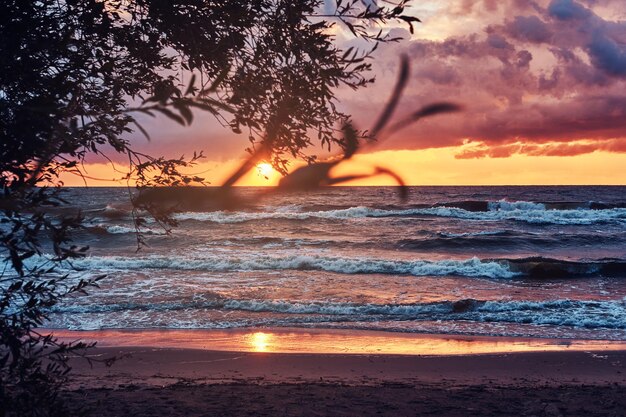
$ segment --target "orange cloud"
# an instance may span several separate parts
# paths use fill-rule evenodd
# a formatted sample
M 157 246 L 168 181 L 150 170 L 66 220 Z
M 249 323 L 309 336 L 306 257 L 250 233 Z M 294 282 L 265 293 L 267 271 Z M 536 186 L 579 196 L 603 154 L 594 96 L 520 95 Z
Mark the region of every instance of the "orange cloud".
M 460 159 L 499 158 L 506 158 L 516 154 L 531 156 L 554 156 L 567 157 L 592 153 L 598 151 L 603 152 L 626 153 L 626 144 L 625 140 L 614 139 L 610 140 L 584 140 L 564 143 L 560 142 L 554 142 L 534 144 L 528 144 L 520 142 L 500 145 L 490 145 L 487 143 L 472 143 L 462 148 L 456 153 L 455 158 Z

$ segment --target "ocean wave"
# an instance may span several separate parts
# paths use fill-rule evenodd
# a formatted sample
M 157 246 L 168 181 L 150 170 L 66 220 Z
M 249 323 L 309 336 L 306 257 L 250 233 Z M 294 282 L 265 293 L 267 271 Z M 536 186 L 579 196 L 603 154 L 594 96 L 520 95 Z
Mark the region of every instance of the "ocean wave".
M 94 256 L 72 261 L 75 267 L 86 269 L 109 270 L 171 269 L 180 270 L 217 271 L 287 270 L 315 270 L 346 274 L 392 274 L 422 276 L 445 276 L 454 275 L 472 277 L 511 278 L 520 274 L 510 270 L 506 265 L 496 261 L 483 261 L 479 259 L 430 261 L 426 260 L 406 261 L 360 258 L 352 258 L 306 255 L 285 256 L 281 257 L 260 255 L 252 255 L 247 257 L 235 258 L 208 256 L 202 258 L 150 256 L 146 257 L 132 257 Z
M 455 201 L 449 202 L 438 203 L 430 207 L 431 208 L 441 207 L 456 208 L 472 212 L 502 211 L 523 210 L 546 210 L 546 204 L 526 201 L 511 201 L 503 199 L 498 201 L 476 200 Z M 570 208 L 584 208 L 582 207 L 574 206 Z
M 519 232 L 514 232 L 506 230 L 486 230 L 488 231 L 466 232 L 462 233 L 442 232 L 438 232 L 437 235 L 444 238 L 465 238 L 469 237 L 490 236 L 509 236 L 513 235 Z
M 567 233 L 551 234 L 542 234 L 512 231 L 499 231 L 489 232 L 448 233 L 441 232 L 433 236 L 418 238 L 409 238 L 399 239 L 394 246 L 399 248 L 413 250 L 443 250 L 466 249 L 470 248 L 474 250 L 479 248 L 496 249 L 502 249 L 527 248 L 531 249 L 552 248 L 572 248 L 576 249 L 593 245 L 609 245 L 616 246 L 626 244 L 626 233 L 600 234 L 571 234 Z
M 590 210 L 583 209 L 569 210 L 523 209 L 517 208 L 502 210 L 493 210 L 485 212 L 471 212 L 461 209 L 440 207 L 431 209 L 419 210 L 419 214 L 470 220 L 495 221 L 509 220 L 535 224 L 578 225 L 587 225 L 597 223 L 613 222 L 617 221 L 622 222 L 626 222 L 626 209 Z
M 543 202 L 523 201 L 513 201 L 506 199 L 502 199 L 497 201 L 477 200 L 456 201 L 436 204 L 435 206 L 439 206 L 460 208 L 469 211 L 502 211 L 525 210 L 602 210 L 620 208 L 626 208 L 626 203 L 621 202 L 613 203 L 608 203 L 592 201 L 547 201 Z
M 378 209 L 374 209 L 359 206 L 343 209 L 302 212 L 304 211 L 290 211 L 282 210 L 267 212 L 229 212 L 225 211 L 207 212 L 187 212 L 174 214 L 174 218 L 179 221 L 190 220 L 205 221 L 219 223 L 239 223 L 258 220 L 283 219 L 284 220 L 307 220 L 312 218 L 329 219 L 342 219 L 372 217 L 384 217 L 392 214 L 395 212 Z
M 510 259 L 505 261 L 511 271 L 515 273 L 534 278 L 546 278 L 550 279 L 586 276 L 626 277 L 626 260 L 616 259 L 607 259 L 583 261 L 573 261 L 540 257 L 526 257 L 528 258 Z
M 191 212 L 179 213 L 174 216 L 179 221 L 192 220 L 225 224 L 264 220 L 303 220 L 314 219 L 341 220 L 359 218 L 412 217 L 418 216 L 452 218 L 483 221 L 496 221 L 509 220 L 535 224 L 582 225 L 610 222 L 626 222 L 626 208 L 615 208 L 598 210 L 584 209 L 573 209 L 561 210 L 547 209 L 541 204 L 525 202 L 494 202 L 488 211 L 472 211 L 457 207 L 441 206 L 426 208 L 415 208 L 399 210 L 390 210 L 360 206 L 333 210 L 311 211 L 306 212 L 300 211 L 248 212 L 244 211 L 236 212 L 218 211 L 214 212 Z
M 352 241 L 342 240 L 319 239 L 297 238 L 276 237 L 266 236 L 259 236 L 257 237 L 233 237 L 225 239 L 214 239 L 205 242 L 206 245 L 213 246 L 223 246 L 250 247 L 259 246 L 263 248 L 276 247 L 290 247 L 329 245 L 333 247 L 351 245 Z
M 127 226 L 121 225 L 108 225 L 104 223 L 99 224 L 94 224 L 87 226 L 87 230 L 95 234 L 100 234 L 105 233 L 117 235 L 118 234 L 134 234 L 138 232 L 138 230 L 134 227 Z M 168 233 L 162 229 L 148 229 L 140 228 L 139 231 L 140 233 L 148 235 L 165 235 Z
M 73 314 L 93 314 L 140 311 L 162 313 L 168 311 L 188 311 L 218 310 L 305 316 L 301 320 L 285 319 L 288 323 L 324 321 L 374 321 L 378 320 L 413 321 L 456 321 L 460 320 L 478 322 L 513 323 L 539 325 L 552 325 L 591 328 L 626 329 L 626 303 L 622 301 L 586 301 L 565 299 L 561 300 L 533 301 L 482 300 L 468 299 L 427 303 L 397 304 L 366 304 L 313 301 L 308 302 L 281 300 L 236 299 L 218 299 L 200 302 L 165 302 L 148 304 L 134 303 L 123 303 L 104 305 L 60 305 L 50 309 L 50 313 Z M 228 328 L 228 322 L 224 321 L 220 326 Z
M 501 200 L 494 202 L 488 202 L 489 211 L 506 211 L 529 210 L 546 210 L 546 205 L 542 203 L 529 202 L 525 201 L 513 201 Z
M 92 269 L 106 271 L 156 269 L 165 269 L 189 271 L 255 271 L 306 270 L 323 271 L 344 274 L 388 274 L 395 275 L 484 277 L 498 279 L 525 277 L 545 279 L 592 276 L 626 277 L 626 260 L 612 259 L 581 261 L 572 261 L 539 257 L 515 259 L 480 259 L 476 257 L 464 260 L 398 260 L 339 257 L 312 255 L 293 255 L 275 256 L 255 254 L 241 257 L 207 256 L 200 257 L 180 256 L 171 257 L 159 256 L 133 257 L 95 256 L 74 260 L 72 265 L 80 269 Z
M 121 206 L 116 206 L 108 204 L 103 208 L 90 209 L 84 210 L 84 213 L 89 216 L 96 214 L 104 220 L 105 219 L 111 220 L 112 219 L 123 219 L 130 218 L 131 214 L 131 207 L 130 202 L 128 202 L 120 205 Z

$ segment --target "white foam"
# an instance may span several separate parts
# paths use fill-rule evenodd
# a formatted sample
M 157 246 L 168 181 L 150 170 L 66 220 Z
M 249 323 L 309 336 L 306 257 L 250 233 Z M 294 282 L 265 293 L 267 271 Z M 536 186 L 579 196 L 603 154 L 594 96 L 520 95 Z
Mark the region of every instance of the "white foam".
M 582 209 L 560 210 L 546 210 L 544 205 L 535 203 L 523 202 L 506 202 L 502 201 L 493 203 L 493 208 L 486 212 L 475 212 L 453 207 L 439 207 L 399 210 L 391 210 L 377 209 L 360 206 L 345 209 L 303 212 L 298 211 L 250 212 L 228 212 L 224 211 L 210 212 L 190 212 L 175 214 L 175 218 L 180 221 L 187 220 L 206 221 L 225 224 L 261 220 L 277 219 L 292 220 L 305 220 L 313 218 L 328 219 L 372 218 L 414 216 L 430 216 L 471 220 L 493 221 L 512 220 L 535 224 L 585 225 L 600 222 L 618 221 L 626 222 L 626 208 L 599 210 Z
M 517 209 L 482 212 L 472 212 L 456 208 L 437 207 L 437 208 L 424 209 L 421 214 L 429 214 L 434 216 L 465 219 L 470 220 L 495 221 L 512 220 L 535 224 L 581 225 L 586 225 L 601 222 L 617 221 L 626 222 L 626 209 L 592 210 L 579 209 L 571 210 Z
M 311 218 L 334 219 L 371 217 L 383 217 L 393 215 L 391 211 L 367 208 L 359 206 L 346 209 L 308 212 L 292 211 L 281 210 L 270 212 L 228 212 L 224 211 L 208 212 L 189 212 L 174 214 L 175 220 L 188 220 L 209 221 L 219 223 L 239 223 L 248 221 L 272 219 L 301 220 L 306 220 Z
M 451 307 L 445 303 L 393 305 L 366 304 L 362 305 L 349 303 L 324 303 L 314 302 L 308 303 L 283 301 L 277 300 L 273 301 L 261 300 L 228 300 L 223 304 L 223 308 L 229 310 L 238 310 L 258 312 L 271 312 L 295 314 L 351 315 L 385 315 L 412 316 L 420 314 L 446 313 L 450 311 Z
M 455 307 L 457 303 L 450 301 L 404 304 L 367 304 L 308 301 L 244 299 L 218 299 L 199 303 L 170 302 L 151 304 L 123 304 L 101 305 L 93 304 L 56 306 L 51 312 L 71 317 L 84 316 L 81 325 L 91 329 L 94 322 L 100 322 L 102 317 L 109 317 L 112 313 L 124 318 L 123 327 L 140 327 L 140 322 L 146 321 L 148 325 L 153 325 L 156 314 L 160 321 L 174 322 L 181 317 L 198 317 L 202 311 L 213 310 L 284 314 L 296 317 L 275 317 L 271 319 L 275 325 L 323 322 L 366 322 L 384 317 L 388 320 L 397 320 L 455 322 L 461 320 L 466 322 L 513 323 L 544 326 L 548 325 L 584 328 L 626 329 L 626 305 L 619 301 L 582 301 L 574 300 L 522 301 L 494 300 L 489 301 L 469 300 L 466 310 L 458 311 Z M 241 323 L 241 314 L 231 321 L 226 314 L 220 321 L 208 323 L 201 320 L 190 327 L 238 327 Z M 250 316 L 246 319 L 258 320 L 264 317 Z
M 524 201 L 516 201 L 512 202 L 503 199 L 495 202 L 489 202 L 488 205 L 490 211 L 502 211 L 525 210 L 545 210 L 546 208 L 544 204 Z
M 553 301 L 511 301 L 507 302 L 497 301 L 487 301 L 473 312 L 467 315 L 467 319 L 476 321 L 526 323 L 537 325 L 551 325 L 590 328 L 601 328 L 626 329 L 626 305 L 617 301 L 589 301 L 567 300 L 555 300 Z
M 462 233 L 440 232 L 439 234 L 444 237 L 451 238 L 475 237 L 480 236 L 495 236 L 504 234 L 507 232 L 504 230 L 496 230 L 492 231 L 486 231 L 470 232 Z
M 95 256 L 76 260 L 72 263 L 79 268 L 105 270 L 171 269 L 180 270 L 221 271 L 282 270 L 316 270 L 347 274 L 368 274 L 372 273 L 423 276 L 442 276 L 457 275 L 471 277 L 509 278 L 519 275 L 497 261 L 482 261 L 476 257 L 465 260 L 452 260 L 430 261 L 425 260 L 403 261 L 363 258 L 353 258 L 307 255 L 283 256 L 251 255 L 240 258 L 229 258 L 213 256 L 207 256 L 200 258 L 178 256 L 174 257 L 155 256 L 141 257 L 131 257 Z
M 137 229 L 133 227 L 124 226 L 120 225 L 115 225 L 97 224 L 93 227 L 99 227 L 105 229 L 108 233 L 113 234 L 122 234 L 137 233 Z M 139 231 L 140 233 L 154 235 L 165 235 L 167 234 L 165 230 L 152 229 L 148 229 L 140 228 Z

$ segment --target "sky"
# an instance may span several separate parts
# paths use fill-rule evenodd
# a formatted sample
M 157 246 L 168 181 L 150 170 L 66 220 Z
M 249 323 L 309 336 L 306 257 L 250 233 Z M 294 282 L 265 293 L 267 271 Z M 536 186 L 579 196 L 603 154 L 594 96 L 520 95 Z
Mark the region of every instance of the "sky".
M 375 165 L 394 169 L 410 185 L 626 184 L 626 79 L 626 9 L 622 0 L 419 0 L 408 12 L 422 20 L 412 35 L 401 25 L 389 28 L 391 35 L 403 37 L 402 42 L 380 46 L 374 60 L 375 85 L 359 91 L 338 90 L 341 109 L 353 115 L 356 126 L 365 129 L 381 110 L 395 82 L 400 54 L 407 54 L 411 67 L 411 76 L 397 113 L 401 117 L 426 104 L 444 100 L 462 104 L 465 111 L 451 115 L 440 115 L 423 121 L 369 148 L 355 157 L 355 161 L 338 169 L 339 173 L 370 173 Z M 224 129 L 208 116 L 196 119 L 191 127 L 183 128 L 164 118 L 147 122 L 153 138 L 151 144 L 139 144 L 143 139 L 138 136 L 137 143 L 152 153 L 174 157 L 203 148 L 209 158 L 193 169 L 217 185 L 237 167 L 248 141 Z M 254 170 L 239 185 L 274 185 L 278 180 L 278 173 Z M 105 178 L 115 177 L 107 164 L 90 164 L 86 166 L 88 175 Z M 382 185 L 395 183 L 392 178 L 381 176 L 359 181 L 354 185 Z M 346 31 L 337 31 L 336 40 L 343 48 L 355 42 Z M 83 184 L 79 178 L 66 177 L 66 185 Z M 113 185 L 109 182 L 90 181 L 89 185 Z

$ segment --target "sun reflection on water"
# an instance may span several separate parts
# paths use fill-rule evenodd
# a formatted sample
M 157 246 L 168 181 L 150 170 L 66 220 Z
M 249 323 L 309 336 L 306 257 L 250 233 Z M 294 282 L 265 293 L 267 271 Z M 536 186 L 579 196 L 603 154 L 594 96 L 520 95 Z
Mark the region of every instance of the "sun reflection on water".
M 250 334 L 248 342 L 250 346 L 252 351 L 257 352 L 266 352 L 270 351 L 271 346 L 270 341 L 272 335 L 267 333 L 261 332 L 257 332 Z
M 377 332 L 311 329 L 304 330 L 269 329 L 265 331 L 233 330 L 156 330 L 134 331 L 122 330 L 82 331 L 78 332 L 60 329 L 54 329 L 54 335 L 68 341 L 79 339 L 85 342 L 99 341 L 99 346 L 147 346 L 163 348 L 176 347 L 198 348 L 207 350 L 270 353 L 354 354 L 435 355 L 464 355 L 543 351 L 603 351 L 626 350 L 626 343 L 622 341 L 553 339 L 514 338 L 469 336 L 409 334 Z

